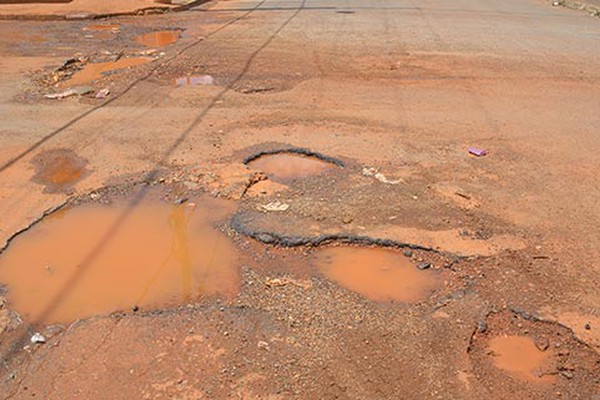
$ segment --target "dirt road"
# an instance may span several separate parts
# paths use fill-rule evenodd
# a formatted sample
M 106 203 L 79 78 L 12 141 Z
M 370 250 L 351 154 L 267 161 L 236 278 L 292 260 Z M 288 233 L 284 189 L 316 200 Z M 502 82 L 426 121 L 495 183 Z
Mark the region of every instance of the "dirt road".
M 538 0 L 383 1 L 292 0 L 210 1 L 183 11 L 93 19 L 93 8 L 76 20 L 62 18 L 60 5 L 35 5 L 35 15 L 51 7 L 58 20 L 45 21 L 28 14 L 0 22 L 0 247 L 0 398 L 197 399 L 484 399 L 600 399 L 600 134 L 600 19 Z

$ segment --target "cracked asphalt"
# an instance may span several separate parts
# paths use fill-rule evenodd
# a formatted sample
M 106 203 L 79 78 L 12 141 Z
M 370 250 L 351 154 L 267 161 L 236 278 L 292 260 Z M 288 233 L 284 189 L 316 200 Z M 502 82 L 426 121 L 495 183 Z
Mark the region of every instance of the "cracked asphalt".
M 202 195 L 225 199 L 231 208 L 211 220 L 211 227 L 235 249 L 235 295 L 223 296 L 201 293 L 184 301 L 124 307 L 67 321 L 37 320 L 16 304 L 18 285 L 0 281 L 0 399 L 132 399 L 481 399 L 594 399 L 600 396 L 600 214 L 597 200 L 600 196 L 600 113 L 600 20 L 586 13 L 552 5 L 545 0 L 368 0 L 230 0 L 199 3 L 178 12 L 133 13 L 96 19 L 83 0 L 67 6 L 36 5 L 28 15 L 6 18 L 15 5 L 0 4 L 0 165 L 0 264 L 49 222 L 81 207 L 108 207 L 126 202 L 125 211 L 109 231 L 115 234 L 127 224 L 127 215 L 149 197 L 174 207 L 201 206 Z M 436 279 L 432 289 L 415 301 L 376 301 L 325 274 L 317 261 L 322 251 L 343 247 L 385 247 Z M 252 159 L 289 152 L 331 164 L 325 172 L 285 180 L 253 166 Z M 526 376 L 492 349 L 496 339 L 516 337 L 544 362 Z M 71 75 L 100 63 L 107 67 L 99 79 L 86 82 L 85 94 L 52 100 L 44 96 L 68 90 Z M 159 31 L 182 32 L 178 41 L 151 49 L 136 38 Z M 111 62 L 143 58 L 126 69 L 110 69 Z M 52 22 L 37 15 L 50 7 L 57 16 Z M 79 277 L 58 291 L 59 295 L 76 289 Z M 477 158 L 468 148 L 486 149 L 487 155 Z M 44 335 L 45 343 L 30 342 L 36 331 Z M 81 263 L 102 252 L 103 241 Z M 85 13 L 74 20 L 62 8 Z M 50 311 L 55 302 L 38 306 Z

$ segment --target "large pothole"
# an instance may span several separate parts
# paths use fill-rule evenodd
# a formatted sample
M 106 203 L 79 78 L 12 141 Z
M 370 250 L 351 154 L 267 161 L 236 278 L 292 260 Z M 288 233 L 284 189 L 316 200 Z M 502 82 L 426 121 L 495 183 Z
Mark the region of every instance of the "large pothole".
M 138 203 L 135 198 L 120 198 L 108 204 L 91 203 L 65 208 L 50 215 L 14 239 L 0 257 L 0 282 L 6 286 L 9 304 L 28 321 L 47 323 L 66 322 L 99 314 L 140 307 L 153 309 L 193 301 L 204 296 L 232 297 L 238 292 L 239 276 L 236 263 L 237 252 L 226 236 L 213 227 L 214 223 L 226 217 L 232 210 L 228 202 L 202 196 L 180 204 L 168 203 L 152 192 Z

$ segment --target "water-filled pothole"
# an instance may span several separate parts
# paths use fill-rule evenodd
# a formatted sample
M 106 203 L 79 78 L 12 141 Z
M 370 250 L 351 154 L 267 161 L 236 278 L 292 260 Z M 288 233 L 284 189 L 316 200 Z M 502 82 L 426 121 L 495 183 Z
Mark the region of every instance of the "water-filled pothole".
M 551 359 L 551 355 L 549 351 L 544 352 L 537 348 L 535 343 L 531 338 L 524 336 L 510 335 L 500 336 L 490 339 L 489 346 L 494 364 L 498 368 L 507 372 L 512 373 L 523 379 L 542 382 L 552 381 L 553 377 L 548 375 L 543 375 L 543 369 L 545 365 Z
M 236 250 L 225 235 L 213 228 L 212 224 L 232 211 L 229 203 L 208 198 L 199 198 L 195 203 L 171 204 L 155 198 L 146 198 L 133 207 L 127 199 L 119 200 L 110 205 L 88 204 L 65 209 L 52 214 L 15 239 L 0 257 L 0 283 L 6 285 L 8 298 L 13 308 L 29 321 L 50 323 L 71 321 L 76 319 L 135 307 L 156 308 L 195 300 L 203 296 L 231 297 L 237 293 L 239 285 L 239 274 L 236 268 Z
M 426 270 L 419 270 L 406 256 L 394 250 L 381 248 L 332 247 L 319 250 L 315 257 L 315 263 L 319 270 L 328 278 L 348 289 L 356 292 L 374 301 L 383 302 L 395 300 L 402 302 L 415 302 L 424 299 L 436 286 L 436 278 L 432 271 Z
M 45 185 L 45 190 L 50 193 L 62 192 L 69 190 L 87 174 L 86 170 L 87 160 L 76 155 L 72 150 L 64 149 L 57 149 L 43 152 L 38 155 L 32 160 L 32 164 L 35 166 L 36 172 L 31 181 Z
M 181 35 L 181 30 L 166 30 L 164 31 L 160 31 L 152 32 L 141 35 L 136 38 L 136 42 L 148 47 L 164 47 L 174 43 L 180 39 Z
M 77 72 L 69 79 L 65 83 L 65 85 L 78 85 L 90 82 L 101 78 L 106 74 L 110 72 L 129 68 L 150 62 L 153 59 L 146 57 L 133 57 L 131 58 L 122 58 L 116 61 L 93 63 L 86 64 L 82 69 Z
M 319 175 L 330 171 L 337 167 L 336 165 L 312 156 L 296 153 L 284 152 L 262 155 L 247 162 L 248 165 L 255 169 L 265 172 L 272 180 L 285 181 Z
M 596 351 L 575 337 L 570 329 L 555 322 L 541 320 L 518 308 L 514 308 L 490 313 L 480 322 L 472 335 L 468 350 L 473 366 L 473 373 L 479 382 L 487 388 L 490 393 L 507 392 L 515 398 L 555 398 L 557 392 L 561 392 L 561 398 L 593 398 L 597 391 L 597 378 L 600 374 L 600 357 Z

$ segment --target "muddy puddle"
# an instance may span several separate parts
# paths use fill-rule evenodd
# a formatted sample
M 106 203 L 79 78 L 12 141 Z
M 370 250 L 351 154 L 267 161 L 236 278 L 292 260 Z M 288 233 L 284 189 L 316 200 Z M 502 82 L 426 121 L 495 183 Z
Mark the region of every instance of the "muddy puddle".
M 537 348 L 533 339 L 525 336 L 508 335 L 492 338 L 489 343 L 489 349 L 495 366 L 500 369 L 525 380 L 540 382 L 551 382 L 554 378 L 549 375 L 544 375 L 544 368 L 551 358 L 551 351 L 543 352 Z
M 132 67 L 150 62 L 153 59 L 145 57 L 136 57 L 132 58 L 122 58 L 113 62 L 88 63 L 81 70 L 77 72 L 69 79 L 65 83 L 65 85 L 72 86 L 91 82 L 101 78 L 107 73 Z
M 164 31 L 160 31 L 152 32 L 138 36 L 135 40 L 138 43 L 148 47 L 164 47 L 172 44 L 179 40 L 181 36 L 181 30 L 166 30 Z
M 88 174 L 86 167 L 88 161 L 80 157 L 71 150 L 63 149 L 56 149 L 43 152 L 38 155 L 31 161 L 35 169 L 35 174 L 32 178 L 32 181 L 41 184 L 45 186 L 45 191 L 49 193 L 68 192 L 82 179 Z
M 144 200 L 132 208 L 125 199 L 109 205 L 88 204 L 55 212 L 13 240 L 8 248 L 0 256 L 0 283 L 5 286 L 11 307 L 29 321 L 49 323 L 64 322 L 120 310 L 128 311 L 137 306 L 143 309 L 153 309 L 193 301 L 205 296 L 232 297 L 238 292 L 239 276 L 236 267 L 236 250 L 225 235 L 213 228 L 214 221 L 224 218 L 231 210 L 231 204 L 209 198 L 196 199 L 195 203 L 173 204 L 155 198 Z
M 425 299 L 436 286 L 436 278 L 431 271 L 419 270 L 409 259 L 397 251 L 379 248 L 334 247 L 322 249 L 316 253 L 315 260 L 316 266 L 327 278 L 346 288 L 377 302 L 395 301 L 406 302 L 415 302 Z
M 322 174 L 333 170 L 337 166 L 314 157 L 306 156 L 300 154 L 288 153 L 277 153 L 264 155 L 252 160 L 246 164 L 255 169 L 265 172 L 271 179 L 282 181 L 287 181 L 301 178 L 305 178 Z

